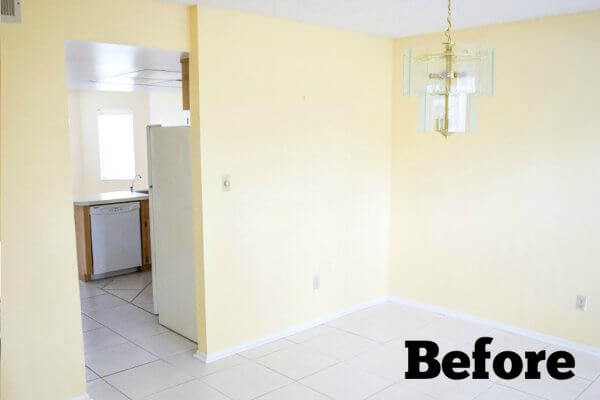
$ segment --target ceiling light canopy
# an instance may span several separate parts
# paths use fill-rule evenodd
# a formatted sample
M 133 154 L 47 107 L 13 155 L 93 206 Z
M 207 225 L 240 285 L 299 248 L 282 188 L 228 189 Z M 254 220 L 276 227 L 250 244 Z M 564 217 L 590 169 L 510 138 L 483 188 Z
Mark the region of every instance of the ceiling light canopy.
M 404 54 L 404 94 L 419 96 L 418 129 L 422 132 L 437 132 L 446 137 L 456 133 L 465 133 L 474 131 L 476 127 L 476 98 L 480 95 L 492 95 L 494 88 L 494 53 L 492 49 L 487 49 L 477 46 L 458 46 L 453 42 L 451 34 L 452 24 L 451 19 L 452 3 L 448 0 L 448 27 L 445 33 L 446 40 L 442 43 L 443 47 L 439 50 L 407 49 Z

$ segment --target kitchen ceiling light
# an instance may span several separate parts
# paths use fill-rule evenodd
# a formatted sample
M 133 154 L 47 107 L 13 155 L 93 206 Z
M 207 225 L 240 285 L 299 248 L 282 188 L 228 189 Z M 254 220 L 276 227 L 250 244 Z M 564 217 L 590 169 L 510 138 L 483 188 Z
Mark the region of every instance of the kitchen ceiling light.
M 492 49 L 485 49 L 478 46 L 457 46 L 452 40 L 451 31 L 452 27 L 451 16 L 452 7 L 451 0 L 448 0 L 448 26 L 445 32 L 446 39 L 441 50 L 406 49 L 404 53 L 404 94 L 408 96 L 413 95 L 419 97 L 418 128 L 420 132 L 434 132 L 439 133 L 446 137 L 456 133 L 466 133 L 474 131 L 476 126 L 476 96 L 481 95 L 493 95 L 494 85 L 494 53 Z

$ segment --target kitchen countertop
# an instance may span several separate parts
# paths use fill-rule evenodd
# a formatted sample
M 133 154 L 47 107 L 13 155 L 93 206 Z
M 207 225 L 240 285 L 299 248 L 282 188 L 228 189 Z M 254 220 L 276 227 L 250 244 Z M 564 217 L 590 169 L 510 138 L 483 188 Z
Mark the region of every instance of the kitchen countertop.
M 128 202 L 139 201 L 148 199 L 148 194 L 126 191 L 120 191 L 116 192 L 108 192 L 78 197 L 74 199 L 74 206 L 90 206 L 106 204 L 110 204 Z

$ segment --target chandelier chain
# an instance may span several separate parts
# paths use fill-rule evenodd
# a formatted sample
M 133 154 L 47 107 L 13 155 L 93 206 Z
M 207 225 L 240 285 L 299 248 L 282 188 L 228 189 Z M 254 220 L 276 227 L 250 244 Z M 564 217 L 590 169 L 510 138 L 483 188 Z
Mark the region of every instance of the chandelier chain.
M 452 13 L 451 4 L 451 0 L 448 0 L 448 14 L 447 18 L 448 26 L 445 32 L 445 35 L 447 39 L 447 43 L 451 44 L 452 42 L 451 32 L 452 24 L 451 17 Z

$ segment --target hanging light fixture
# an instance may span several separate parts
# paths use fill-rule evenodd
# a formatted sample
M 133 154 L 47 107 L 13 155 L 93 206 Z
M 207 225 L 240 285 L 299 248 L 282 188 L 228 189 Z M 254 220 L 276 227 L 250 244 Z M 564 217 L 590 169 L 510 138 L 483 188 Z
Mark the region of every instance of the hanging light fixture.
M 404 57 L 404 94 L 408 96 L 413 95 L 419 97 L 418 128 L 420 132 L 437 132 L 446 137 L 456 133 L 465 133 L 474 131 L 476 126 L 476 97 L 480 95 L 493 95 L 494 85 L 494 52 L 490 49 L 484 49 L 478 46 L 458 46 L 453 42 L 451 33 L 452 27 L 452 0 L 448 0 L 448 26 L 445 32 L 445 38 L 442 49 L 436 51 L 412 49 L 405 50 Z

